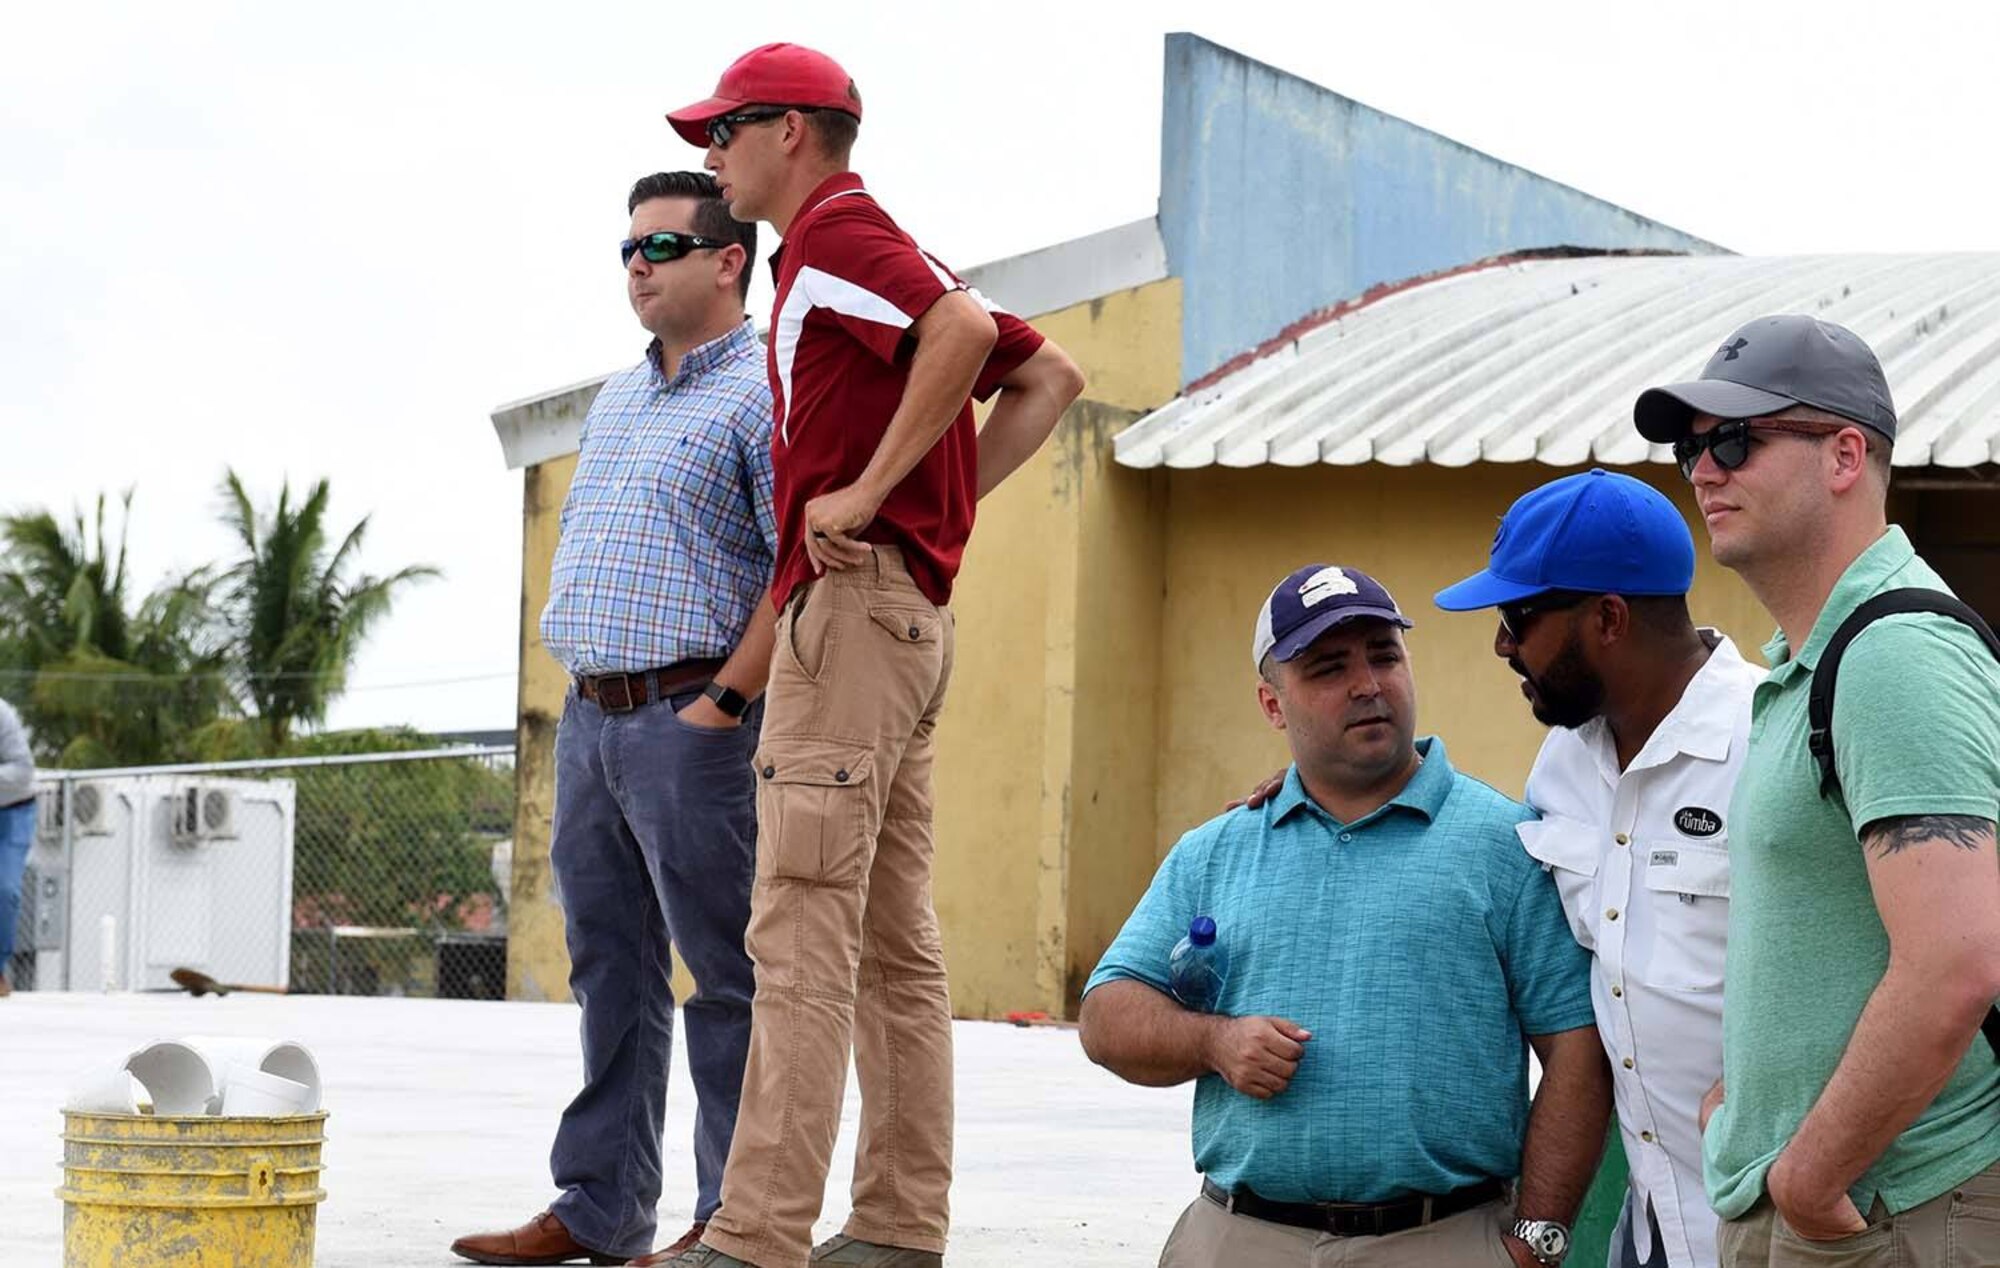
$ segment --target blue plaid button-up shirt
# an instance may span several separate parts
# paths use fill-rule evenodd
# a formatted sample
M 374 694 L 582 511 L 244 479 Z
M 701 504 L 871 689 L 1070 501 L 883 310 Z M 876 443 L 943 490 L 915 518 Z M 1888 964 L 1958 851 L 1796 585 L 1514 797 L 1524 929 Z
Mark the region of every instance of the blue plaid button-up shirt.
M 546 649 L 573 674 L 631 672 L 693 658 L 725 657 L 733 651 L 771 581 L 776 538 L 769 448 L 774 416 L 762 349 L 748 320 L 725 336 L 688 352 L 671 381 L 661 373 L 656 340 L 640 365 L 611 377 L 597 394 L 581 431 L 579 460 L 562 510 L 549 599 L 541 617 L 540 634 Z

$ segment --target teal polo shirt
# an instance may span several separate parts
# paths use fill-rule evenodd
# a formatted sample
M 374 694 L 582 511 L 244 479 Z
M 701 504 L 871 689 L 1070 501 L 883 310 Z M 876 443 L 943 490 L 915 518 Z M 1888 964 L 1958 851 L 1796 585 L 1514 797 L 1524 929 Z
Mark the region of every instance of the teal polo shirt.
M 1807 747 L 1809 692 L 1813 669 L 1835 630 L 1866 598 L 1899 587 L 1947 588 L 1898 528 L 1891 528 L 1844 571 L 1802 645 L 1794 652 L 1781 634 L 1763 650 L 1774 668 L 1753 694 L 1752 730 L 1733 802 L 1723 1058 L 1726 1099 L 1704 1136 L 1706 1182 L 1713 1206 L 1725 1219 L 1744 1216 L 1764 1192 L 1767 1172 L 1821 1094 L 1845 1052 L 1852 1030 L 1888 964 L 1888 938 L 1873 899 L 1860 831 L 1877 819 L 1916 815 L 1969 815 L 1993 821 L 2000 812 L 2000 668 L 1976 633 L 1953 619 L 1924 613 L 1889 616 L 1869 626 L 1848 645 L 1839 672 L 1832 732 L 1843 797 L 1820 798 L 1817 767 Z M 1939 1095 L 1864 1173 L 1849 1195 L 1864 1213 L 1879 1195 L 1893 1213 L 1927 1202 L 2000 1159 L 2000 1067 L 1986 1041 L 1977 1038 Z
M 1412 1192 L 1439 1194 L 1484 1180 L 1517 1176 L 1527 1112 L 1527 1036 L 1593 1026 L 1588 957 L 1568 930 L 1554 881 L 1521 847 L 1514 825 L 1535 816 L 1525 806 L 1452 769 L 1440 739 L 1418 741 L 1424 762 L 1400 794 L 1366 817 L 1344 824 L 1309 799 L 1295 767 L 1262 810 L 1237 809 L 1196 828 L 1178 841 L 1084 989 L 1127 978 L 1166 992 L 1169 954 L 1196 915 L 1212 915 L 1232 960 L 1220 1012 L 1287 1017 L 1313 1033 L 1287 1090 L 1266 1102 L 1242 1095 L 1213 1073 L 1197 1080 L 1193 1114 L 1194 1164 L 1214 1183 L 1282 1201 L 1377 1201 Z

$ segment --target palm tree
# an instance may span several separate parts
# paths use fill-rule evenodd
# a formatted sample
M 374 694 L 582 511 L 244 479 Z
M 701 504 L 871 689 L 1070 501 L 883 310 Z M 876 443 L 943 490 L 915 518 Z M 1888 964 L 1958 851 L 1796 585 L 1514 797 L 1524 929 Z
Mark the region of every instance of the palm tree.
M 126 538 L 133 492 L 129 489 L 121 497 L 121 532 L 115 559 L 110 555 L 105 526 L 106 499 L 100 493 L 95 508 L 94 539 L 80 509 L 69 527 L 62 524 L 49 512 L 42 511 L 0 518 L 0 531 L 11 565 L 0 577 L 0 620 L 4 620 L 18 656 L 32 666 L 60 657 L 80 645 L 92 646 L 116 656 L 124 650 L 127 632 L 125 604 L 126 570 Z
M 235 471 L 227 470 L 221 489 L 221 520 L 240 539 L 244 556 L 219 576 L 234 637 L 233 660 L 242 693 L 252 704 L 272 752 L 287 744 L 296 725 L 323 722 L 329 703 L 344 688 L 346 675 L 369 629 L 387 614 L 397 593 L 410 583 L 442 575 L 431 565 L 413 565 L 384 577 L 352 575 L 370 520 L 363 516 L 329 554 L 325 520 L 330 491 L 327 480 L 317 481 L 295 508 L 285 481 L 271 516 L 260 515 Z
M 131 611 L 127 598 L 126 543 L 132 494 L 121 498 L 120 538 L 114 552 L 105 526 L 105 498 L 99 497 L 93 524 L 79 511 L 67 527 L 46 510 L 0 518 L 0 541 L 7 563 L 0 571 L 0 665 L 8 672 L 0 682 L 17 696 L 43 756 L 72 767 L 151 763 L 189 757 L 188 736 L 233 710 L 224 645 L 210 598 L 215 581 L 206 569 L 166 580 Z

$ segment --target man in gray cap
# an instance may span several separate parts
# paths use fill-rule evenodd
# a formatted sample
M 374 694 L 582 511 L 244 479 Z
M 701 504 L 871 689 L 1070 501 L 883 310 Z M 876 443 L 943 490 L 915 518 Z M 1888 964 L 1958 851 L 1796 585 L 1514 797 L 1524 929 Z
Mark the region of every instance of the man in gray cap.
M 2000 794 L 2000 670 L 1975 631 L 1949 616 L 1906 612 L 1865 626 L 1840 661 L 1827 784 L 1808 741 L 1811 680 L 1836 630 L 1866 599 L 1897 588 L 1947 589 L 1884 512 L 1897 418 L 1878 358 L 1852 331 L 1807 316 L 1758 318 L 1723 341 L 1697 380 L 1648 390 L 1637 399 L 1634 422 L 1650 441 L 1670 444 L 1696 495 L 1716 559 L 1741 574 L 1781 627 L 1764 651 L 1774 669 L 1754 694 L 1751 739 L 1732 808 L 1732 887 L 1721 1081 L 1704 1102 L 1705 1183 L 1723 1223 L 1719 1239 L 1723 1265 L 2000 1263 L 2000 1065 L 1978 1029 L 2000 987 L 2000 859 L 1994 846 Z

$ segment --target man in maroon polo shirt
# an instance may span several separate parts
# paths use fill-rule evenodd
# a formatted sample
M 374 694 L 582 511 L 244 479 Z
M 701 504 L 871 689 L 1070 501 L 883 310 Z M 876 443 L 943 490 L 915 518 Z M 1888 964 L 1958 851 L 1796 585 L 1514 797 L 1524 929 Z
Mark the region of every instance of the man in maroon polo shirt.
M 749 1062 L 721 1203 L 697 1248 L 663 1262 L 706 1268 L 796 1268 L 813 1263 L 915 1268 L 941 1264 L 947 1231 L 953 1113 L 949 993 L 931 890 L 933 736 L 953 663 L 953 619 L 946 607 L 979 500 L 1037 450 L 1084 384 L 1072 361 L 1023 322 L 987 302 L 905 235 L 847 168 L 863 105 L 850 76 L 822 53 L 777 43 L 747 53 L 725 72 L 714 96 L 667 116 L 681 137 L 704 147 L 733 217 L 769 221 L 783 237 L 767 359 L 776 404 L 773 458 L 779 539 L 772 599 L 780 610 L 762 740 L 755 761 L 759 777 L 757 870 L 747 942 L 758 974 Z M 842 1234 L 808 1252 L 835 1142 L 851 1044 L 863 1099 L 850 1217 Z M 971 397 L 996 398 L 984 429 L 974 430 Z

